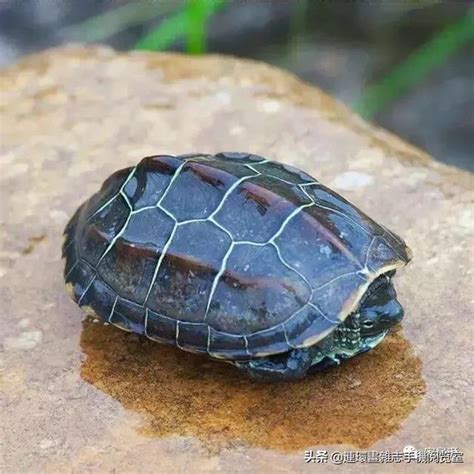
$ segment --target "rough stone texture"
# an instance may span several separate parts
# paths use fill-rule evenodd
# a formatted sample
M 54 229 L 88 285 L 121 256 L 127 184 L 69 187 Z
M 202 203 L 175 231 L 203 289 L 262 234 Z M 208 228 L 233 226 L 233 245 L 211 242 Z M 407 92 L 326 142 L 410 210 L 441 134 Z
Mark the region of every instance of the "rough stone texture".
M 416 447 L 455 446 L 465 452 L 464 470 L 472 469 L 472 348 L 473 240 L 472 175 L 441 165 L 387 133 L 368 126 L 329 97 L 282 72 L 262 64 L 221 57 L 189 58 L 177 55 L 117 54 L 107 49 L 73 47 L 33 56 L 4 71 L 0 79 L 2 192 L 0 273 L 1 285 L 3 401 L 1 418 L 4 453 L 0 466 L 5 472 L 288 472 L 318 472 L 321 466 L 302 462 L 305 448 L 399 450 L 408 444 Z M 398 278 L 398 289 L 407 313 L 402 329 L 374 351 L 333 371 L 293 384 L 259 385 L 240 378 L 231 367 L 165 348 L 110 327 L 85 322 L 63 289 L 60 249 L 63 227 L 74 210 L 113 170 L 136 163 L 142 156 L 159 153 L 214 152 L 223 150 L 249 151 L 297 166 L 339 191 L 372 216 L 401 234 L 413 249 L 414 261 Z M 425 470 L 444 472 L 445 466 L 424 466 Z

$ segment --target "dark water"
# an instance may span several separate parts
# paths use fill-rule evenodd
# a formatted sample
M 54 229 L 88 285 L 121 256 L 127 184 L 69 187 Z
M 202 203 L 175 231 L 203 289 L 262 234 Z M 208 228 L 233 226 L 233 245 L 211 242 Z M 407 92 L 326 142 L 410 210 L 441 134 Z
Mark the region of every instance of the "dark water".
M 310 376 L 303 380 L 291 383 L 260 383 L 247 379 L 232 366 L 162 345 L 112 327 L 85 321 L 81 338 L 81 347 L 86 356 L 81 369 L 81 376 L 87 382 L 121 402 L 123 406 L 142 415 L 146 421 L 138 428 L 141 434 L 160 437 L 172 435 L 191 436 L 198 438 L 213 452 L 237 444 L 286 452 L 297 452 L 314 445 L 346 444 L 364 448 L 396 432 L 402 423 L 415 408 L 425 392 L 425 383 L 422 377 L 420 359 L 414 355 L 411 347 L 400 331 L 390 336 L 369 355 L 364 355 L 347 362 L 336 369 Z

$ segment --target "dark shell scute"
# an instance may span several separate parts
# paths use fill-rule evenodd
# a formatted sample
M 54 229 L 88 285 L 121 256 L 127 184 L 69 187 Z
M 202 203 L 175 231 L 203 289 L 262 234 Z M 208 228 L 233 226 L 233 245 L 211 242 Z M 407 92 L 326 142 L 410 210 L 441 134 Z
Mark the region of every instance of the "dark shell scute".
M 143 251 L 130 251 L 134 249 L 118 240 L 101 262 L 97 268 L 98 273 L 103 280 L 117 293 L 126 298 L 139 304 L 143 304 L 156 267 L 158 263 L 159 255 L 147 250 Z
M 80 256 L 89 262 L 92 266 L 96 266 L 106 251 L 110 243 L 125 225 L 130 211 L 125 201 L 121 195 L 116 198 L 89 218 L 87 224 L 82 226 L 81 236 L 77 243 Z
M 183 321 L 190 321 L 199 322 L 204 320 L 208 300 L 211 292 L 213 281 L 218 271 L 212 267 L 185 259 L 177 255 L 167 254 L 162 261 L 154 284 L 151 289 L 150 296 L 147 302 L 148 306 L 155 311 L 171 317 L 171 316 Z
M 368 281 L 361 272 L 354 272 L 346 275 L 342 275 L 329 281 L 321 287 L 314 290 L 312 297 L 311 302 L 318 307 L 322 314 L 327 315 L 331 315 L 331 319 L 336 320 L 340 320 L 348 314 L 347 310 L 354 310 L 356 304 L 359 299 L 354 289 L 359 288 Z M 359 297 L 363 296 L 360 293 Z
M 207 221 L 189 222 L 178 226 L 170 246 L 167 252 L 167 255 L 182 256 L 183 262 L 187 259 L 197 264 L 218 270 L 225 255 L 232 242 L 227 233 L 212 223 Z
M 190 350 L 197 352 L 207 352 L 207 348 L 209 331 L 209 326 L 206 324 L 180 322 L 178 323 L 177 338 L 177 345 L 183 349 Z
M 96 275 L 92 283 L 82 297 L 81 302 L 81 306 L 87 306 L 91 307 L 96 316 L 100 317 L 104 322 L 108 322 L 108 320 L 114 307 L 117 296 L 116 292 L 100 278 Z
M 63 237 L 64 235 L 64 240 L 62 248 L 62 257 L 65 257 L 65 251 L 75 239 L 76 235 L 75 234 L 79 223 L 79 219 L 83 210 L 83 205 L 77 209 L 67 224 L 64 230 Z
M 117 171 L 107 178 L 102 185 L 100 190 L 91 197 L 86 203 L 86 211 L 85 219 L 89 218 L 105 204 L 117 197 L 122 187 L 134 172 L 134 168 L 129 167 Z
M 180 320 L 200 322 L 204 319 L 208 299 L 210 295 L 213 281 L 217 273 L 215 269 L 185 260 L 173 255 L 166 255 L 162 262 L 154 284 L 147 302 L 148 307 L 155 311 Z
M 248 355 L 247 352 L 245 336 L 239 335 L 235 335 L 224 332 L 217 331 L 211 327 L 209 337 L 209 353 L 217 357 L 224 358 L 235 358 L 239 356 L 244 357 Z
M 144 209 L 131 215 L 128 223 L 120 239 L 132 247 L 142 247 L 157 251 L 161 251 L 169 237 L 174 226 L 174 221 L 164 212 L 158 208 L 152 208 L 148 209 Z
M 66 283 L 70 283 L 73 285 L 72 290 L 72 296 L 75 301 L 81 306 L 82 304 L 82 300 L 88 290 L 96 277 L 94 269 L 86 262 L 84 260 L 78 259 L 71 269 L 66 279 Z
M 172 231 L 174 224 L 170 218 L 158 208 L 151 208 L 131 215 L 128 223 L 122 234 L 110 247 L 97 266 L 100 276 L 118 293 L 130 300 L 140 304 L 144 303 L 156 269 L 160 255 Z
M 177 156 L 177 158 L 186 161 L 199 161 L 201 162 L 208 161 L 212 160 L 213 156 L 209 154 L 195 153 L 190 153 L 186 154 L 182 154 Z
M 155 206 L 163 195 L 176 171 L 182 163 L 182 161 L 162 154 L 161 156 L 147 157 L 140 162 L 135 171 L 126 184 L 124 188 L 124 194 L 128 197 L 132 207 L 136 210 L 144 207 Z
M 219 179 L 220 174 L 220 180 L 225 182 L 229 185 L 234 183 L 238 179 L 245 177 L 250 177 L 258 175 L 258 171 L 255 171 L 245 166 L 241 166 L 238 162 L 232 161 L 213 161 L 209 163 L 204 163 L 207 168 L 206 172 L 207 172 L 212 180 L 213 175 L 215 180 Z M 227 176 L 222 173 L 226 173 L 230 176 Z
M 188 162 L 183 167 L 168 191 L 161 205 L 176 218 L 176 220 L 181 222 L 186 220 L 207 218 L 220 204 L 228 187 L 237 179 L 230 174 L 223 171 L 212 168 L 203 163 Z M 190 190 L 191 196 L 187 193 L 182 191 L 186 189 Z
M 69 275 L 74 267 L 74 266 L 78 264 L 80 258 L 77 251 L 76 244 L 75 240 L 71 238 L 71 234 L 67 233 L 69 234 L 65 234 L 65 238 L 64 243 L 62 249 L 62 256 L 65 260 L 64 276 L 67 283 L 69 280 Z
M 411 259 L 408 254 L 406 245 L 402 239 L 389 231 L 374 221 L 369 217 L 342 197 L 324 186 L 309 186 L 304 188 L 314 201 L 316 206 L 321 208 L 320 215 L 327 213 L 328 218 L 331 218 L 334 223 L 329 229 L 341 229 L 346 234 L 345 239 L 349 248 L 352 247 L 353 254 L 362 261 L 367 260 L 367 256 L 362 254 L 367 251 L 368 246 L 367 242 L 375 236 L 379 239 L 385 240 L 385 244 L 391 256 L 386 259 L 396 261 L 401 259 L 407 263 Z M 356 230 L 349 232 L 350 228 L 354 229 L 358 228 L 367 234 L 365 238 L 355 236 Z M 385 260 L 381 258 L 377 263 L 381 263 Z M 344 230 L 344 222 L 348 223 Z M 337 213 L 340 217 L 338 218 L 334 217 Z
M 215 220 L 230 232 L 236 241 L 249 241 L 259 243 L 264 243 L 270 240 L 280 229 L 288 216 L 299 206 L 310 203 L 309 198 L 296 186 L 292 186 L 280 181 L 264 176 L 257 176 L 242 183 L 229 194 L 216 216 Z
M 385 227 L 381 226 L 385 231 L 383 235 L 377 238 L 383 239 L 388 246 L 394 250 L 393 255 L 390 259 L 395 260 L 400 259 L 406 263 L 409 263 L 412 257 L 411 252 L 404 241 L 398 236 Z
M 161 264 L 154 284 L 152 288 L 148 302 L 150 308 L 165 315 L 173 315 L 183 321 L 189 321 L 198 322 L 204 320 L 207 306 L 214 280 L 220 268 L 223 259 L 231 243 L 230 239 L 226 233 L 210 222 L 191 222 L 178 226 Z
M 218 283 L 210 305 L 206 320 L 214 329 L 234 334 L 250 334 L 275 325 L 285 320 L 302 306 L 310 298 L 310 289 L 297 273 L 287 268 L 280 260 L 276 250 L 272 245 L 260 246 L 242 244 L 234 247 L 229 257 L 224 271 Z
M 176 336 L 177 320 L 172 318 L 167 317 L 148 309 L 146 312 L 146 335 L 150 338 L 166 343 L 176 343 Z
M 172 315 L 182 321 L 189 321 L 198 322 L 204 319 L 214 280 L 219 270 L 223 259 L 231 243 L 230 239 L 226 233 L 210 222 L 191 222 L 178 226 L 160 266 L 155 282 L 151 290 L 148 302 L 149 307 L 155 311 L 168 316 Z
M 317 206 L 320 206 L 322 210 L 330 209 L 334 213 L 341 215 L 347 220 L 351 220 L 355 226 L 356 224 L 363 229 L 366 233 L 375 235 L 383 233 L 383 229 L 365 214 L 335 192 L 322 185 L 310 185 L 305 187 L 305 190 Z
M 142 306 L 128 300 L 119 297 L 114 306 L 113 311 L 111 314 L 108 322 L 125 330 L 139 334 L 144 334 L 145 320 L 145 308 Z
M 262 348 L 265 348 L 265 351 L 269 353 L 278 353 L 287 351 L 289 349 L 283 325 L 278 325 L 280 326 L 270 328 L 247 336 L 248 348 L 248 352 L 250 356 L 262 355 Z
M 316 288 L 337 276 L 362 269 L 366 253 L 370 243 L 370 237 L 362 230 L 339 214 L 312 206 L 304 209 L 289 221 L 282 232 L 277 238 L 276 242 L 285 261 L 289 262 L 311 282 L 312 286 Z
M 334 322 L 330 321 L 319 311 L 309 305 L 307 305 L 286 321 L 284 322 L 283 326 L 287 337 L 291 342 L 291 347 L 300 347 L 307 346 L 308 342 L 315 337 L 319 340 L 319 335 L 329 331 L 335 326 Z M 313 331 L 315 327 L 319 328 L 317 332 Z
M 382 262 L 386 265 L 395 264 L 401 257 L 407 264 L 411 257 L 407 254 L 405 245 L 389 245 L 387 239 L 391 239 L 389 235 L 385 235 L 383 236 L 377 236 L 373 238 L 365 263 L 367 270 L 374 271 L 379 267 Z M 393 251 L 397 248 L 397 252 Z

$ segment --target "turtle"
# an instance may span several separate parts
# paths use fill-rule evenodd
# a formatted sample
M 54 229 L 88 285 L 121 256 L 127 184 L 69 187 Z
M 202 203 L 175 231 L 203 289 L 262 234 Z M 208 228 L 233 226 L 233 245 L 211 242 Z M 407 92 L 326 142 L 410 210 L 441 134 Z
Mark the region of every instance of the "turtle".
M 331 367 L 374 348 L 402 320 L 404 313 L 393 284 L 395 272 L 409 263 L 412 253 L 403 240 L 383 225 L 377 223 L 341 196 L 300 169 L 250 153 L 222 152 L 215 154 L 158 155 L 145 157 L 135 166 L 122 169 L 111 175 L 97 192 L 79 207 L 65 228 L 62 253 L 65 260 L 64 279 L 69 294 L 85 313 L 101 321 L 165 344 L 230 363 L 249 376 L 262 381 L 294 380 Z

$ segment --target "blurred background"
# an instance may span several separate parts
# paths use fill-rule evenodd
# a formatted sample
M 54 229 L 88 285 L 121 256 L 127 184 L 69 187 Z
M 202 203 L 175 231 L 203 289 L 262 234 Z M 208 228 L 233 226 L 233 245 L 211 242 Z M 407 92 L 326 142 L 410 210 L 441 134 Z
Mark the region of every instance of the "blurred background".
M 191 54 L 221 53 L 261 60 L 286 69 L 338 98 L 366 119 L 382 126 L 431 153 L 436 159 L 474 171 L 474 4 L 470 1 L 399 0 L 395 1 L 252 0 L 1 0 L 0 5 L 0 66 L 8 65 L 23 55 L 68 42 L 108 44 L 119 50 L 141 49 L 182 51 Z

